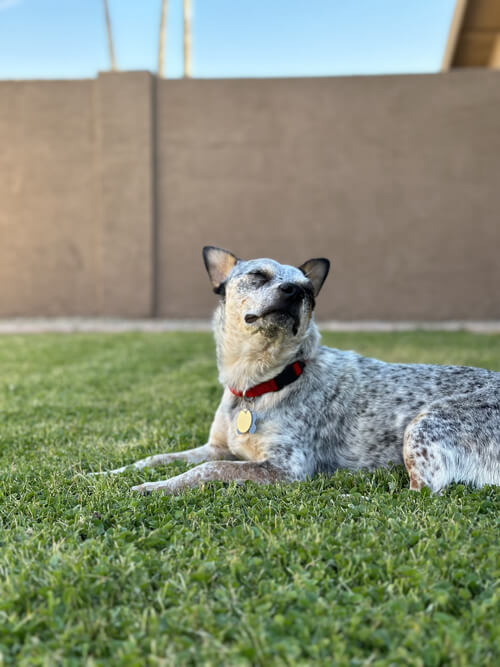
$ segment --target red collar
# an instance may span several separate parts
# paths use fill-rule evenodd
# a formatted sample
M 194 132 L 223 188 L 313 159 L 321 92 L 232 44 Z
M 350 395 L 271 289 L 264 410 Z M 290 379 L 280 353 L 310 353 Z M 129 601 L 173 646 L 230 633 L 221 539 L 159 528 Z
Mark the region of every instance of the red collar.
M 230 386 L 229 389 L 235 396 L 249 398 L 257 397 L 266 393 L 279 391 L 279 390 L 297 380 L 302 373 L 307 362 L 301 360 L 293 363 L 288 366 L 278 375 L 274 378 L 259 384 L 243 392 L 238 391 Z

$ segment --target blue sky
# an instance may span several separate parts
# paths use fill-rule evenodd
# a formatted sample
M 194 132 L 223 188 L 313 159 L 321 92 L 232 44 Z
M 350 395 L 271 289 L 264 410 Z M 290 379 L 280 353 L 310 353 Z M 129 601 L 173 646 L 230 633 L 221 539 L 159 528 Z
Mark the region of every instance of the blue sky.
M 193 77 L 299 76 L 431 72 L 439 70 L 455 0 L 192 0 L 193 8 Z M 67 78 L 92 77 L 109 66 L 101 0 L 0 0 L 0 78 Z M 119 69 L 156 69 L 160 0 L 109 0 L 117 60 Z M 177 77 L 182 74 L 182 0 L 169 0 L 169 19 L 166 58 L 167 76 Z

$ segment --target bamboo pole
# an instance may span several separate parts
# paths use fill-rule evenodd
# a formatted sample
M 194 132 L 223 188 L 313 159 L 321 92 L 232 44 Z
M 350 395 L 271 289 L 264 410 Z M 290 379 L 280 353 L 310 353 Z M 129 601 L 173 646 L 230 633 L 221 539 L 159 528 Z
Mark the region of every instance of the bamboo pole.
M 184 31 L 184 78 L 191 78 L 191 0 L 183 0 L 183 9 Z
M 164 74 L 164 53 L 166 36 L 167 24 L 168 0 L 162 0 L 161 11 L 160 28 L 159 39 L 158 62 L 158 76 L 163 78 Z
M 116 71 L 117 69 L 113 43 L 111 24 L 109 11 L 108 4 L 107 0 L 103 0 L 103 5 L 105 16 L 106 27 L 107 33 L 108 46 L 110 62 L 112 71 Z

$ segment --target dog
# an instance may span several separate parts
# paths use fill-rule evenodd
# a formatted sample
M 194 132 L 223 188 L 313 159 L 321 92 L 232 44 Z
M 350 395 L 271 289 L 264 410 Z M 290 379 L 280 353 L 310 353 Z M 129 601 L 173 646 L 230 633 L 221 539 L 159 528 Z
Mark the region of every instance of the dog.
M 389 363 L 318 345 L 320 337 L 313 315 L 316 299 L 331 267 L 327 258 L 311 259 L 297 268 L 266 259 L 243 261 L 227 250 L 207 245 L 202 252 L 214 292 L 220 297 L 213 320 L 220 383 L 225 388 L 205 445 L 186 451 L 151 456 L 132 464 L 136 468 L 166 464 L 178 460 L 198 465 L 182 474 L 161 481 L 133 486 L 132 490 L 147 494 L 155 490 L 172 495 L 211 481 L 268 483 L 301 481 L 320 473 L 330 475 L 340 468 L 372 470 L 392 464 L 405 464 L 412 491 L 427 487 L 436 494 L 452 482 L 465 482 L 473 485 L 500 484 L 500 372 L 468 367 Z M 124 472 L 128 465 L 108 472 Z

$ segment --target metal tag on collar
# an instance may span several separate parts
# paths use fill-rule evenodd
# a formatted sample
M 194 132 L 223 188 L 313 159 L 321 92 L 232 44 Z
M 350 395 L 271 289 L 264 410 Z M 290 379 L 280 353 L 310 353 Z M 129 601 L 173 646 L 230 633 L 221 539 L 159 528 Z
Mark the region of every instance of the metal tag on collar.
M 248 433 L 253 434 L 256 430 L 256 425 L 255 416 L 251 410 L 245 409 L 239 411 L 236 422 L 236 430 L 238 435 L 242 435 Z

